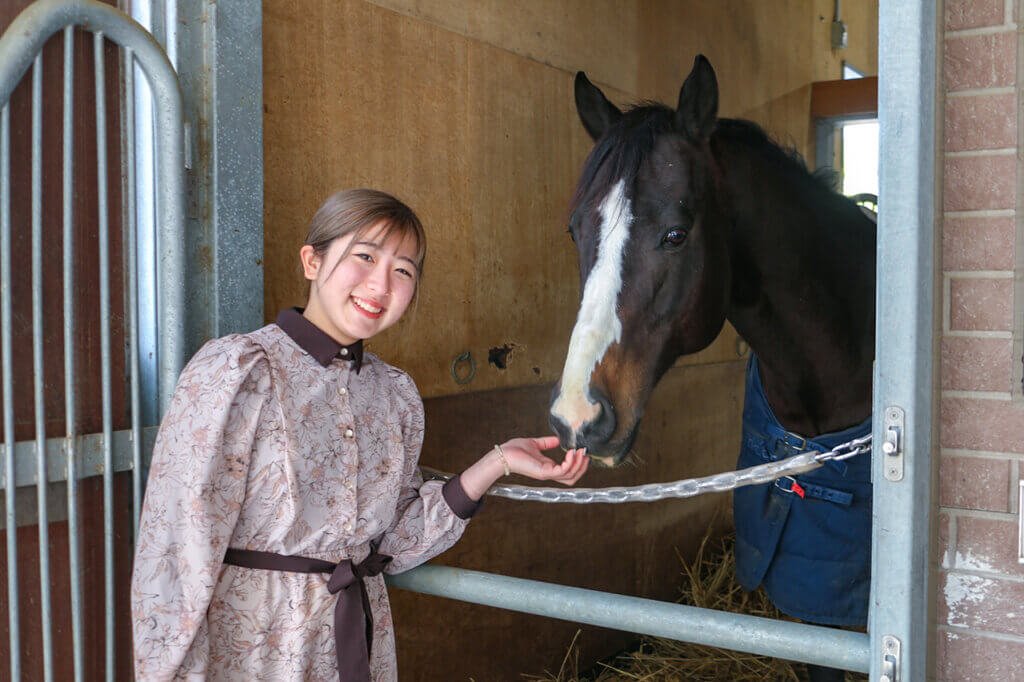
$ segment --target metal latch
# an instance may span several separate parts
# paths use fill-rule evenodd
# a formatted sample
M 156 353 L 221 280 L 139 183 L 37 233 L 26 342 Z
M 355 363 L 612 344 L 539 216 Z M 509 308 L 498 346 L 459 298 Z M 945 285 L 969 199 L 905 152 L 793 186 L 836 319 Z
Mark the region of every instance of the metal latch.
M 893 636 L 889 635 L 884 635 L 882 641 L 882 658 L 881 675 L 878 682 L 900 682 L 901 651 L 901 645 L 900 640 Z
M 884 454 L 884 473 L 887 481 L 901 481 L 904 477 L 905 425 L 905 414 L 902 408 L 895 406 L 886 407 L 884 417 L 882 450 Z

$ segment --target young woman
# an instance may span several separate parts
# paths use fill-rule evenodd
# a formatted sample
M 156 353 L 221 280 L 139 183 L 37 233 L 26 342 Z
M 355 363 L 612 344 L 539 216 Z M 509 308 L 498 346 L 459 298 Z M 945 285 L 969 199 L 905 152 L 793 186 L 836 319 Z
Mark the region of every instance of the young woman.
M 310 289 L 306 308 L 282 311 L 275 323 L 245 335 L 231 335 L 207 343 L 184 368 L 156 441 L 137 544 L 131 593 L 136 678 L 140 680 L 189 679 L 236 680 L 397 680 L 394 637 L 385 585 L 380 572 L 402 572 L 436 556 L 457 541 L 488 487 L 509 472 L 573 485 L 587 469 L 585 452 L 573 449 L 558 465 L 540 452 L 558 445 L 557 437 L 513 439 L 495 448 L 455 479 L 423 483 L 418 466 L 424 423 L 422 401 L 410 376 L 363 350 L 362 342 L 398 322 L 415 296 L 422 274 L 426 240 L 419 220 L 407 206 L 385 193 L 361 189 L 339 192 L 328 199 L 313 218 L 300 258 Z

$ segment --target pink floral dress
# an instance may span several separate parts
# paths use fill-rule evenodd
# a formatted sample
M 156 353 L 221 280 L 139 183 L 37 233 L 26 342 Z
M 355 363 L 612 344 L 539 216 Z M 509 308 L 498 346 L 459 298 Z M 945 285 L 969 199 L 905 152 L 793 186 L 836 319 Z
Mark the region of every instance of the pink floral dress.
M 131 589 L 135 673 L 138 680 L 200 679 L 219 680 L 338 680 L 333 627 L 334 596 L 325 589 L 329 575 L 252 569 L 221 563 L 228 547 L 327 560 L 361 562 L 370 552 L 370 542 L 380 540 L 378 551 L 394 558 L 385 571 L 396 574 L 430 559 L 456 543 L 476 507 L 457 481 L 423 483 L 418 467 L 424 420 L 422 401 L 410 376 L 356 346 L 343 348 L 293 310 L 283 312 L 276 323 L 248 334 L 227 336 L 207 343 L 185 367 L 157 438 L 143 508 Z M 370 666 L 372 680 L 397 680 L 394 634 L 383 576 L 364 581 L 374 621 Z

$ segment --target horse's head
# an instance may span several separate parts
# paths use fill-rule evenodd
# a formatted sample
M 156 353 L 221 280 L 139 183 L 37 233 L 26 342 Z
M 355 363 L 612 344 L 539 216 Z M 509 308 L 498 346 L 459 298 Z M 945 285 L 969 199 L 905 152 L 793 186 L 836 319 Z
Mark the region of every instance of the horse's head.
M 708 143 L 717 121 L 718 88 L 714 72 L 705 57 L 699 55 L 681 90 L 677 109 L 656 105 L 637 107 L 623 114 L 580 72 L 575 79 L 575 99 L 581 121 L 596 143 L 584 166 L 573 204 L 569 228 L 578 250 L 582 298 L 562 377 L 552 396 L 549 420 L 566 448 L 586 446 L 591 456 L 608 465 L 620 464 L 631 448 L 644 407 L 656 383 L 679 355 L 695 352 L 707 346 L 720 332 L 725 319 L 731 273 L 726 222 L 716 199 L 716 166 Z

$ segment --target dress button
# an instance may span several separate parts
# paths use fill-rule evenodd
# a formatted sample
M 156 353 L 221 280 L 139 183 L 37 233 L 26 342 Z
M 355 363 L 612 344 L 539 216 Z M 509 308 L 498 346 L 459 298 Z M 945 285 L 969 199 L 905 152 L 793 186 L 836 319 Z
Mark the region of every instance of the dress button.
M 339 390 L 340 394 L 344 396 L 345 395 L 347 395 L 348 391 L 346 387 L 341 387 Z
M 347 348 L 341 348 L 340 353 L 343 356 L 347 356 L 349 352 Z
M 346 480 L 344 484 L 345 488 L 350 490 L 354 487 L 354 483 L 350 480 Z
M 344 435 L 347 438 L 352 438 L 354 434 L 354 431 L 350 428 L 349 428 L 345 430 Z
M 350 532 L 352 530 L 352 526 L 351 523 L 346 522 L 343 527 L 343 528 L 346 532 Z

